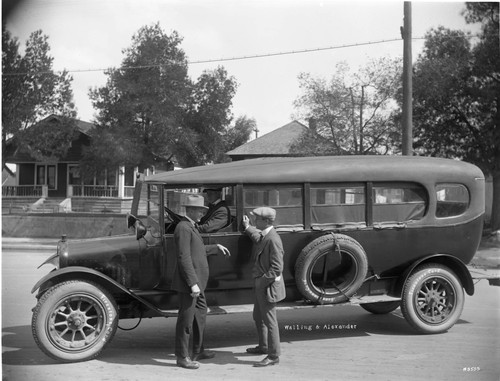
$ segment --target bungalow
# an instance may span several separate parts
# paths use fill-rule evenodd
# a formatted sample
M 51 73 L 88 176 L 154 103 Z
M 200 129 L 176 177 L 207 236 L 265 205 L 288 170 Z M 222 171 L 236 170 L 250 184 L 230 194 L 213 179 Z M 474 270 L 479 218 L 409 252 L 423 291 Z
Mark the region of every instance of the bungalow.
M 35 198 L 52 199 L 60 201 L 70 199 L 87 198 L 132 199 L 136 176 L 138 169 L 133 167 L 121 167 L 111 171 L 105 171 L 96 175 L 91 179 L 84 179 L 80 174 L 80 163 L 83 153 L 83 147 L 90 145 L 91 139 L 89 132 L 94 125 L 80 120 L 76 120 L 77 133 L 66 155 L 56 162 L 41 162 L 35 159 L 28 150 L 19 146 L 13 138 L 6 143 L 6 163 L 13 165 L 15 169 L 15 181 L 14 185 L 3 184 L 2 189 L 2 196 L 4 203 L 7 198 Z M 51 115 L 42 121 L 48 125 L 63 123 L 61 118 L 55 115 Z

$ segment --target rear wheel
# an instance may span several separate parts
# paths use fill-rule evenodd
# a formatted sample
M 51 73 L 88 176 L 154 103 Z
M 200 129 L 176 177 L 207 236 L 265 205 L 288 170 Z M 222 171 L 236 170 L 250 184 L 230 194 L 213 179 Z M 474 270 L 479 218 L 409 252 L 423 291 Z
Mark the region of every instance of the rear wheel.
M 321 304 L 345 302 L 360 288 L 364 281 L 368 267 L 367 257 L 361 245 L 354 239 L 345 235 L 337 234 L 323 236 L 309 243 L 302 251 L 297 260 L 295 268 L 295 277 L 298 289 L 306 299 Z
M 84 281 L 67 281 L 54 286 L 43 294 L 34 310 L 32 321 L 32 330 L 35 341 L 42 351 L 54 359 L 65 362 L 73 362 L 89 360 L 98 356 L 115 334 L 118 322 L 117 307 L 113 297 L 105 290 L 96 284 Z
M 462 312 L 465 298 L 463 288 L 458 278 L 452 270 L 445 266 L 438 264 L 428 264 L 418 267 L 416 270 L 407 280 L 404 286 L 401 307 L 403 315 L 410 325 L 422 333 L 439 333 L 444 332 L 451 328 L 459 318 Z

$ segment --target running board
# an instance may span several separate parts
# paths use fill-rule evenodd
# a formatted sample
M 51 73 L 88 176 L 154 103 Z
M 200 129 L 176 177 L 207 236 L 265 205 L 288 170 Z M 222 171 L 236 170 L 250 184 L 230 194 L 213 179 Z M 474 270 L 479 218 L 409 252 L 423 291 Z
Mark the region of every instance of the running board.
M 401 301 L 401 298 L 397 298 L 384 295 L 379 295 L 375 296 L 365 296 L 357 298 L 353 297 L 347 302 L 338 303 L 336 304 L 315 304 L 311 302 L 302 301 L 294 302 L 283 302 L 277 303 L 276 308 L 278 310 L 287 310 L 311 308 L 319 308 L 354 305 L 358 305 L 368 303 L 373 303 Z M 240 313 L 248 313 L 253 311 L 253 304 L 246 304 L 242 305 L 216 306 L 208 306 L 208 315 L 220 315 Z M 165 316 L 177 316 L 178 312 L 177 310 L 161 310 L 162 314 Z

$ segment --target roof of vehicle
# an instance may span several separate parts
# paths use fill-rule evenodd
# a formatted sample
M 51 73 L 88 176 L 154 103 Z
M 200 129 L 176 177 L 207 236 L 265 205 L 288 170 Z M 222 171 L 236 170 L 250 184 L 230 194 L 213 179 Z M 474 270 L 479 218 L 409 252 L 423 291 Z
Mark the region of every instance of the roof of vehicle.
M 238 184 L 242 183 L 249 184 L 265 183 L 272 184 L 284 183 L 370 181 L 436 181 L 440 182 L 463 181 L 469 177 L 473 182 L 475 178 L 484 178 L 483 174 L 479 168 L 471 164 L 456 160 L 436 158 L 411 156 L 320 156 L 316 157 L 272 158 L 261 158 L 188 168 L 180 170 L 160 173 L 146 177 L 145 181 L 149 183 L 158 183 L 178 186 L 181 185 Z

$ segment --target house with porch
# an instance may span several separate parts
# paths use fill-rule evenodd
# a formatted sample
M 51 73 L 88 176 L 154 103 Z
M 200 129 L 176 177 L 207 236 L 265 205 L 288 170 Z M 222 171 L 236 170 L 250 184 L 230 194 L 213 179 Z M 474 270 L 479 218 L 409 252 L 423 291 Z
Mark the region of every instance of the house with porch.
M 110 171 L 106 170 L 90 179 L 84 179 L 80 174 L 80 163 L 84 148 L 90 144 L 92 138 L 89 132 L 94 125 L 85 121 L 75 120 L 77 132 L 66 155 L 58 161 L 50 162 L 42 162 L 37 160 L 30 154 L 29 150 L 17 144 L 14 139 L 8 140 L 6 148 L 6 162 L 13 171 L 15 175 L 11 181 L 2 185 L 2 214 L 9 213 L 17 210 L 37 212 L 97 212 L 102 211 L 120 213 L 124 212 L 130 204 L 133 194 L 136 176 L 138 171 L 138 167 L 120 167 Z M 48 127 L 64 121 L 56 115 L 51 115 L 42 121 Z

